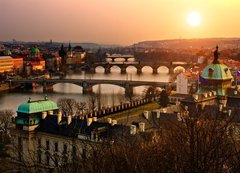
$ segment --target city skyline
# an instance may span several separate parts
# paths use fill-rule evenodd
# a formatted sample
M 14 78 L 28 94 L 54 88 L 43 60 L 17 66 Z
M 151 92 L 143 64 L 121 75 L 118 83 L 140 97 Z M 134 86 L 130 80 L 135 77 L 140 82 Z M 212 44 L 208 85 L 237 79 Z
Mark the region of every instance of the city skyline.
M 154 0 L 148 1 L 140 0 L 136 1 L 118 0 L 113 1 L 107 0 L 98 1 L 96 0 L 89 1 L 83 0 L 71 0 L 67 1 L 61 0 L 54 0 L 50 1 L 44 0 L 0 0 L 0 9 L 2 13 L 0 17 L 1 27 L 0 37 L 1 41 L 8 41 L 14 39 L 24 41 L 44 41 L 51 40 L 61 42 L 91 42 L 107 44 L 118 44 L 127 45 L 142 41 L 151 40 L 200 38 L 217 37 L 240 37 L 239 31 L 240 25 L 236 23 L 240 17 L 240 10 L 239 12 L 240 3 L 236 0 L 230 2 L 213 0 L 214 1 L 200 0 L 195 1 L 185 0 L 180 1 L 172 0 Z M 190 13 L 196 13 L 200 15 L 201 19 L 200 23 L 196 26 L 191 26 L 188 21 Z

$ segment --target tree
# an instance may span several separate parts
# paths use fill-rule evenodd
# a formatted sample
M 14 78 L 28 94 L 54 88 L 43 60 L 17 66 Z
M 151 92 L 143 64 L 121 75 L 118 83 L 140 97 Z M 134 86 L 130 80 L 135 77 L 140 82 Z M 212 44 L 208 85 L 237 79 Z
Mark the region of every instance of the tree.
M 0 162 L 1 164 L 0 168 L 0 172 L 5 172 L 6 170 L 10 170 L 10 166 L 7 159 L 9 156 L 9 152 L 8 154 L 9 149 L 10 139 L 10 130 L 12 118 L 14 114 L 13 111 L 9 110 L 1 110 L 0 113 Z
M 67 116 L 71 115 L 71 116 L 75 115 L 75 114 L 77 110 L 77 103 L 75 99 L 69 98 L 60 98 L 57 102 L 58 105 L 63 115 L 63 116 Z
M 169 98 L 167 93 L 166 90 L 162 90 L 162 92 L 160 94 L 160 101 L 159 99 L 160 104 L 162 107 L 166 107 L 167 106 L 169 102 Z
M 145 97 L 146 98 L 152 99 L 153 98 L 158 97 L 160 93 L 159 88 L 155 87 L 156 86 L 153 86 L 149 87 L 144 91 Z

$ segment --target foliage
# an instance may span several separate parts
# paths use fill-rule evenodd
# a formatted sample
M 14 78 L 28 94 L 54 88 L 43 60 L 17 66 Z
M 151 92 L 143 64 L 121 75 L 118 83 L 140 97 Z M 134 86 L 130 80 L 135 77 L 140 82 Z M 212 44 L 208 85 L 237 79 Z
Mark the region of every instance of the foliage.
M 73 116 L 77 115 L 81 115 L 87 111 L 87 108 L 86 103 L 82 102 L 78 102 L 74 99 L 70 98 L 60 98 L 57 103 L 61 112 L 62 112 L 63 116 L 69 116 L 69 115 Z
M 160 97 L 159 101 L 161 106 L 164 107 L 166 107 L 167 106 L 169 102 L 169 98 L 167 93 L 166 90 L 162 90 L 161 94 L 160 92 Z

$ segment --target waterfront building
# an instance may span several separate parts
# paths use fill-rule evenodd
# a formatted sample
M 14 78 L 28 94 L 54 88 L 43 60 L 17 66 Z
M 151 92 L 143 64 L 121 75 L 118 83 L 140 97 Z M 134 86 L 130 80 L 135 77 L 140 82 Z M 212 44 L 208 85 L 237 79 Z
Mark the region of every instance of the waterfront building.
M 23 69 L 23 57 L 15 55 L 12 55 L 13 61 L 13 71 L 15 74 L 19 74 L 22 73 Z
M 31 72 L 38 71 L 44 71 L 45 69 L 45 60 L 41 57 L 40 50 L 37 48 L 35 47 L 31 49 L 31 52 L 29 56 L 25 57 L 24 58 L 23 62 L 25 70 L 26 73 L 26 69 L 25 66 L 31 67 Z
M 88 149 L 107 138 L 110 139 L 113 134 L 120 132 L 122 133 L 130 128 L 118 125 L 114 121 L 110 123 L 98 122 L 96 117 L 92 117 L 81 119 L 79 117 L 67 116 L 62 115 L 56 103 L 46 98 L 42 100 L 31 100 L 31 98 L 26 102 L 19 105 L 17 112 L 17 117 L 12 120 L 14 120 L 15 128 L 11 130 L 12 140 L 12 160 L 16 162 L 16 166 L 20 170 L 28 169 L 34 171 L 39 171 L 42 169 L 57 168 L 71 162 L 76 161 L 80 157 L 87 157 Z
M 11 72 L 13 71 L 13 58 L 10 56 L 0 56 L 0 73 Z
M 71 67 L 80 65 L 84 63 L 84 58 L 86 57 L 86 53 L 82 47 L 81 46 L 77 46 L 72 49 L 70 44 L 69 43 L 68 52 L 67 50 L 67 55 L 66 64 Z

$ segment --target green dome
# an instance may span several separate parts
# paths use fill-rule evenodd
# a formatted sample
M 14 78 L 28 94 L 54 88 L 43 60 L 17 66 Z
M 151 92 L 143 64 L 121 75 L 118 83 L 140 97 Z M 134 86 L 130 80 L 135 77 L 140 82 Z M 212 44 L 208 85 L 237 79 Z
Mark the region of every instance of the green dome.
M 205 67 L 202 73 L 201 77 L 205 78 L 203 79 L 221 80 L 228 80 L 233 78 L 233 77 L 229 69 L 226 65 L 222 64 L 214 64 L 212 63 Z
M 4 55 L 8 56 L 12 54 L 10 50 L 5 50 L 4 53 Z
M 31 53 L 40 53 L 40 50 L 37 48 L 32 48 Z
M 55 102 L 45 99 L 46 100 L 31 101 L 29 98 L 28 102 L 24 103 L 20 105 L 19 106 L 17 112 L 20 113 L 25 113 L 29 114 L 34 113 L 43 112 L 53 110 L 57 110 L 58 108 L 57 104 Z

